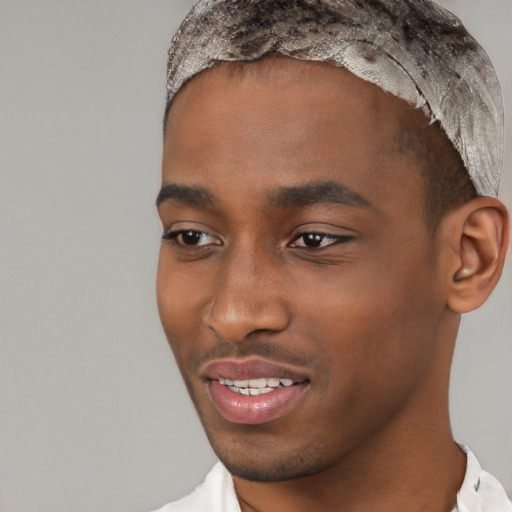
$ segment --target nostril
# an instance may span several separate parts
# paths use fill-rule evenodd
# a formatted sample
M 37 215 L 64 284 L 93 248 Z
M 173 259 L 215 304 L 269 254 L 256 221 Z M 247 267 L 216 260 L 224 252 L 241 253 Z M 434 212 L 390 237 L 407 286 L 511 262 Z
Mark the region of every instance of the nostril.
M 288 310 L 280 297 L 264 298 L 250 294 L 242 301 L 238 295 L 224 293 L 223 295 L 213 300 L 203 318 L 204 325 L 220 339 L 234 343 L 243 341 L 250 335 L 265 333 L 272 333 L 282 331 L 288 325 L 289 317 Z
M 261 328 L 263 329 L 256 329 L 250 332 L 247 336 L 263 334 L 268 334 L 274 331 L 271 329 L 267 329 Z

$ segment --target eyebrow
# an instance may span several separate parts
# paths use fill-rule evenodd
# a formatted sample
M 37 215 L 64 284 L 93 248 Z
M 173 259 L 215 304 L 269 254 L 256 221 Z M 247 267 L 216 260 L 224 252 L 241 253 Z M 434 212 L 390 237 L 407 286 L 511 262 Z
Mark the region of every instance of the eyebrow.
M 282 187 L 270 194 L 269 203 L 274 207 L 295 208 L 305 207 L 317 204 L 327 204 L 332 203 L 355 207 L 360 207 L 371 209 L 376 209 L 368 200 L 347 186 L 335 181 L 318 181 L 296 186 Z M 191 186 L 172 183 L 163 185 L 157 196 L 156 203 L 157 208 L 165 201 L 176 201 L 185 205 L 205 208 L 213 206 L 217 203 L 213 195 L 207 190 L 201 187 Z
M 271 200 L 272 204 L 283 207 L 304 207 L 316 204 L 334 203 L 347 206 L 360 207 L 371 209 L 376 209 L 368 200 L 352 189 L 338 182 L 332 181 L 321 181 L 301 185 L 281 188 L 272 195 Z
M 157 208 L 164 202 L 172 200 L 186 205 L 200 207 L 209 207 L 214 205 L 215 201 L 212 195 L 207 190 L 200 187 L 176 184 L 172 183 L 173 184 L 164 184 L 158 194 L 156 201 Z

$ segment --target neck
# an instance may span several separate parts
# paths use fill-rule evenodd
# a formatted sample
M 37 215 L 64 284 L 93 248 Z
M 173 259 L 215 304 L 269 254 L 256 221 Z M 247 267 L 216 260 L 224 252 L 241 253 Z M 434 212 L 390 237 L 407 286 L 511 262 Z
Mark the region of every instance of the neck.
M 378 453 L 352 454 L 347 457 L 344 467 L 337 466 L 318 474 L 288 482 L 268 483 L 250 482 L 234 479 L 242 512 L 318 512 L 327 510 L 349 512 L 361 512 L 371 510 L 402 512 L 451 512 L 456 504 L 456 495 L 463 481 L 465 469 L 465 457 L 452 439 L 448 438 L 434 448 L 428 441 L 414 453 L 406 446 L 396 446 L 388 450 L 381 448 Z
M 270 483 L 252 482 L 238 478 L 234 480 L 242 512 L 307 512 L 326 511 L 361 512 L 371 510 L 402 512 L 451 512 L 456 504 L 456 496 L 465 475 L 466 458 L 453 439 L 450 426 L 448 410 L 448 395 L 449 371 L 453 349 L 453 342 L 444 344 L 439 350 L 445 352 L 440 359 L 449 363 L 437 366 L 411 402 L 370 439 L 366 440 L 363 445 L 356 447 L 335 465 L 313 475 L 294 480 Z

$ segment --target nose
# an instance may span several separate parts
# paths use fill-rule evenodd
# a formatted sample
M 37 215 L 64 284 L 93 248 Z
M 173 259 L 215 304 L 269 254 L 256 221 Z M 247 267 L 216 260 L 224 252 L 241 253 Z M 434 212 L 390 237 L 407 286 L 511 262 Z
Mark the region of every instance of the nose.
M 207 327 L 216 333 L 219 338 L 232 343 L 242 342 L 251 334 L 258 332 L 272 333 L 279 332 L 285 329 L 289 322 L 289 314 L 284 294 L 283 284 L 279 277 L 278 265 L 270 255 L 258 254 L 253 250 L 248 248 L 244 250 L 235 250 L 219 264 L 219 270 L 216 277 L 209 307 L 205 315 L 204 322 Z

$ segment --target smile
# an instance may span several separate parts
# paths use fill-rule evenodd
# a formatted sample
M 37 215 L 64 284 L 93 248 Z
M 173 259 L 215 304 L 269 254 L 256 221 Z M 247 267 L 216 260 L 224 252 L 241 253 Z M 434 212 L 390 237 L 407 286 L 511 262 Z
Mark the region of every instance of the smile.
M 231 423 L 256 425 L 271 422 L 289 414 L 298 407 L 310 386 L 309 376 L 304 370 L 263 360 L 258 359 L 238 360 L 234 359 L 216 361 L 207 365 L 202 372 L 202 377 L 207 386 L 209 396 L 218 413 Z
M 233 380 L 222 377 L 218 379 L 220 383 L 228 388 L 232 392 L 248 396 L 256 396 L 276 391 L 278 389 L 292 386 L 299 383 L 290 379 L 274 377 L 272 378 L 262 378 L 243 380 Z

